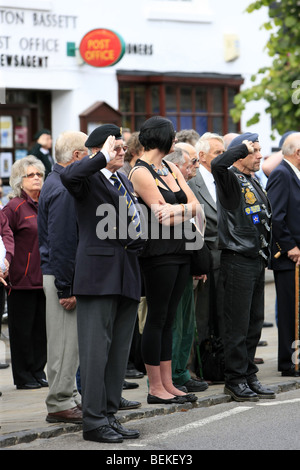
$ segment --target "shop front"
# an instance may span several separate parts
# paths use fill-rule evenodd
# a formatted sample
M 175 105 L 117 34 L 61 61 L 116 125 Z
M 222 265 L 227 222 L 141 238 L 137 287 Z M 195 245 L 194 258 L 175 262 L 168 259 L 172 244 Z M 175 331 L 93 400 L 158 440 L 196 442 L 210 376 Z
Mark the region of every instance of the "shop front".
M 154 115 L 166 116 L 172 121 L 176 130 L 193 128 L 200 134 L 209 131 L 221 134 L 243 130 L 243 123 L 233 123 L 230 114 L 234 97 L 245 83 L 245 75 L 236 39 L 242 40 L 245 29 L 242 23 L 233 22 L 231 28 L 235 35 L 226 35 L 229 23 L 224 26 L 224 13 L 221 8 L 213 9 L 209 2 L 202 0 L 154 0 L 132 0 L 128 9 L 121 0 L 111 0 L 109 8 L 102 9 L 99 1 L 91 0 L 85 4 L 68 0 L 61 1 L 57 0 L 0 0 L 0 177 L 8 181 L 11 165 L 30 150 L 36 132 L 43 128 L 50 129 L 54 143 L 60 132 L 67 130 L 80 130 L 88 134 L 97 126 L 109 122 L 137 131 L 144 120 Z M 263 61 L 253 42 L 249 46 L 258 65 Z M 228 41 L 235 37 L 235 47 L 224 50 L 224 34 Z

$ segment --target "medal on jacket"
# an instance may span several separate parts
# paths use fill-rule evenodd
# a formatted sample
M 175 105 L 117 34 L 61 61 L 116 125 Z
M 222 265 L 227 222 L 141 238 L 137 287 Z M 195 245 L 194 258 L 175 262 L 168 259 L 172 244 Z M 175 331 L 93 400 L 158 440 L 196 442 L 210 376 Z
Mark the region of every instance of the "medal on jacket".
M 257 200 L 257 199 L 253 192 L 248 188 L 246 188 L 244 195 L 246 203 L 250 205 L 253 205 Z

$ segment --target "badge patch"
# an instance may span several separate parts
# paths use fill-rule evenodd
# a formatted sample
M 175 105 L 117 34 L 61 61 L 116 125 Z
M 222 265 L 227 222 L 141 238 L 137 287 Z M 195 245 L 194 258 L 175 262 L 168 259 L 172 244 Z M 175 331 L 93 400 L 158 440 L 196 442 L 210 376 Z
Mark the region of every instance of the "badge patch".
M 245 196 L 245 200 L 247 204 L 251 204 L 251 205 L 255 203 L 257 200 L 253 192 L 248 188 L 246 188 L 246 191 L 244 195 Z
M 256 206 L 246 207 L 245 210 L 246 214 L 254 214 L 260 212 L 261 212 L 261 208 L 260 205 L 254 205 Z
M 260 221 L 259 216 L 257 215 L 252 215 L 252 219 L 254 224 L 258 224 Z

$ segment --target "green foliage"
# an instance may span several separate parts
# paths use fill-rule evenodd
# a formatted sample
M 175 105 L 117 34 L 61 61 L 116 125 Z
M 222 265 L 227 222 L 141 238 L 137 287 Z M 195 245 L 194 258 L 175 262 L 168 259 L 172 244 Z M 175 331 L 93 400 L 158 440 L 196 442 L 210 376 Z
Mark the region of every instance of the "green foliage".
M 267 6 L 270 20 L 261 26 L 266 30 L 271 32 L 266 47 L 268 55 L 274 59 L 271 66 L 262 68 L 250 78 L 254 85 L 250 88 L 241 91 L 234 99 L 235 106 L 231 111 L 231 116 L 235 122 L 239 121 L 248 102 L 264 99 L 267 103 L 266 112 L 272 117 L 272 131 L 277 130 L 280 135 L 291 129 L 296 130 L 300 129 L 300 32 L 300 0 L 258 0 L 250 4 L 246 10 L 248 14 Z M 248 126 L 259 122 L 260 114 L 256 113 L 247 123 Z

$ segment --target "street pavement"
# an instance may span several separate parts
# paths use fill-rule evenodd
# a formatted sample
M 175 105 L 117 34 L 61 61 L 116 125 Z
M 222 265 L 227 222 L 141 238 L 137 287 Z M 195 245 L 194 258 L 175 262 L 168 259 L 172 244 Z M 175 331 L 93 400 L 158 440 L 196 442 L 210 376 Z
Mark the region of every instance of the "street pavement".
M 81 425 L 64 423 L 50 424 L 45 421 L 47 413 L 45 404 L 48 388 L 43 388 L 35 390 L 16 390 L 12 377 L 11 367 L 0 370 L 0 390 L 3 394 L 0 398 L 0 448 L 13 448 L 14 445 L 35 440 L 39 438 L 49 438 L 65 433 L 75 432 L 81 430 Z M 266 271 L 265 305 L 265 321 L 273 323 L 273 327 L 265 327 L 262 331 L 261 340 L 266 341 L 268 345 L 258 347 L 256 357 L 263 358 L 264 363 L 259 365 L 258 379 L 265 385 L 269 385 L 276 393 L 282 393 L 289 390 L 300 388 L 300 378 L 294 377 L 283 377 L 277 370 L 277 330 L 275 318 L 275 291 L 272 272 Z M 122 396 L 127 399 L 141 402 L 141 407 L 135 410 L 119 411 L 117 416 L 121 423 L 129 421 L 142 419 L 160 414 L 167 414 L 182 410 L 186 410 L 196 407 L 207 407 L 230 401 L 232 399 L 223 393 L 224 384 L 211 384 L 206 391 L 196 393 L 198 401 L 192 404 L 176 405 L 147 405 L 147 376 L 141 379 L 129 380 L 139 384 L 138 389 L 124 390 Z M 3 324 L 0 345 L 0 362 L 10 363 L 9 341 L 7 327 Z

